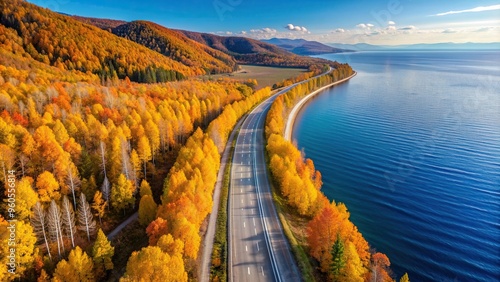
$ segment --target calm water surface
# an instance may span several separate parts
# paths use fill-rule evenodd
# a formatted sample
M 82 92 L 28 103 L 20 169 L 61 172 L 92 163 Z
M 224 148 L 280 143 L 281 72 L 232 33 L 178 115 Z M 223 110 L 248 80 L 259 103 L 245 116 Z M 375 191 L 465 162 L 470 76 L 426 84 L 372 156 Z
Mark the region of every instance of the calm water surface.
M 294 128 L 294 138 L 323 175 L 323 190 L 329 198 L 346 204 L 351 213 L 351 218 L 373 247 L 389 256 L 394 271 L 398 278 L 405 272 L 409 273 L 411 281 L 500 281 L 500 52 L 489 51 L 471 52 L 362 52 L 345 55 L 327 55 L 322 57 L 350 63 L 359 74 L 351 81 L 327 91 L 310 102 L 299 115 Z

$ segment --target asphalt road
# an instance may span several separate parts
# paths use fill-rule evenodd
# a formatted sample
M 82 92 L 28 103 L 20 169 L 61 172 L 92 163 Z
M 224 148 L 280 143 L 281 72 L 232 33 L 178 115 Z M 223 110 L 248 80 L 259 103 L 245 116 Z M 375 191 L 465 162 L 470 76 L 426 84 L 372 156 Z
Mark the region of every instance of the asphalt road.
M 224 175 L 228 161 L 231 151 L 233 141 L 236 136 L 237 130 L 240 126 L 243 119 L 241 119 L 235 126 L 229 137 L 221 158 L 221 162 L 214 191 L 213 200 L 212 211 L 210 215 L 207 230 L 204 239 L 203 238 L 202 255 L 200 265 L 199 282 L 210 282 L 210 275 L 211 259 L 213 248 L 213 244 L 214 242 L 219 205 L 222 187 L 224 183 Z
M 264 152 L 264 135 L 263 130 L 266 116 L 271 104 L 278 95 L 290 89 L 286 88 L 262 103 L 251 112 L 243 123 L 238 136 L 234 153 L 231 174 L 229 202 L 229 281 L 241 282 L 246 281 L 301 281 L 301 277 L 297 266 L 292 254 L 275 209 L 265 163 Z

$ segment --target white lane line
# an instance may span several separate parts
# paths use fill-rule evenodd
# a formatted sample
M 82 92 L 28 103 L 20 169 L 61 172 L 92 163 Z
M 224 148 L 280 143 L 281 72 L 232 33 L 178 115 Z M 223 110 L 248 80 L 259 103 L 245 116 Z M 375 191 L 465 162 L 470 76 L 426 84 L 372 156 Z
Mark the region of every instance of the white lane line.
M 242 193 L 242 188 L 240 188 L 240 193 Z
M 244 229 L 246 227 L 246 223 L 244 222 L 243 221 Z
M 259 242 L 257 242 L 257 251 L 261 250 L 260 249 L 259 246 Z
M 241 203 L 243 203 L 243 199 L 241 199 Z
M 255 225 L 255 218 L 252 218 L 253 222 L 254 227 Z
M 257 235 L 257 232 L 255 227 L 254 230 L 255 235 Z
M 250 274 L 250 269 L 251 268 L 247 267 L 248 271 L 249 276 Z
M 246 244 L 245 246 L 246 252 L 248 252 L 248 248 Z
M 261 267 L 261 271 L 263 276 L 265 276 L 264 271 L 262 265 Z

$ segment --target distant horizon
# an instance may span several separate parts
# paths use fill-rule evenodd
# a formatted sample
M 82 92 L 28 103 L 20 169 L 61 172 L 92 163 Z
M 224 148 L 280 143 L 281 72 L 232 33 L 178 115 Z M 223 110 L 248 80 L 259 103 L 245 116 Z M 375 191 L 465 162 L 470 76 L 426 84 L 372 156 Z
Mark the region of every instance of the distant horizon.
M 326 45 L 331 44 L 338 44 L 353 45 L 364 44 L 376 46 L 401 46 L 422 45 L 428 45 L 449 44 L 454 44 L 458 45 L 465 44 L 500 44 L 500 41 L 494 41 L 490 42 L 443 42 L 427 43 L 423 43 L 401 44 L 394 45 L 386 44 L 371 44 L 363 42 L 361 43 L 355 43 L 333 42 L 320 42 Z M 294 40 L 299 40 L 316 41 L 314 40 L 309 40 L 302 38 L 294 38 L 294 39 L 283 37 L 272 37 L 274 38 L 264 39 L 260 39 L 263 40 L 281 39 Z
M 296 0 L 290 0 L 286 2 L 256 0 L 251 2 L 239 0 L 234 1 L 220 0 L 209 1 L 193 0 L 180 3 L 166 0 L 161 3 L 145 0 L 138 2 L 130 0 L 113 0 L 96 2 L 88 0 L 75 1 L 61 0 L 28 0 L 28 2 L 62 13 L 73 15 L 126 21 L 141 20 L 151 21 L 172 29 L 180 29 L 220 35 L 242 36 L 255 39 L 269 39 L 275 37 L 291 39 L 303 39 L 322 43 L 341 42 L 345 44 L 398 45 L 421 44 L 431 44 L 447 42 L 456 43 L 491 43 L 494 38 L 500 38 L 500 3 L 496 0 L 485 0 L 473 2 L 464 0 L 443 3 L 430 0 L 415 1 L 405 0 L 394 0 L 374 1 L 362 0 L 350 2 L 326 2 L 317 0 L 306 3 Z

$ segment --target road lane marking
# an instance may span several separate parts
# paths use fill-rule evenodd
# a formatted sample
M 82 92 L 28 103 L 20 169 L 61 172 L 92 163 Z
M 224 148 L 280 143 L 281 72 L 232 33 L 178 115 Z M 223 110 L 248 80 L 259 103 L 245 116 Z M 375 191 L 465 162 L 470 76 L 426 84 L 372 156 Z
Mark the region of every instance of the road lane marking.
M 247 267 L 248 271 L 249 276 L 250 274 L 250 269 L 251 268 Z
M 259 246 L 259 242 L 257 242 L 257 251 L 261 250 L 260 249 Z
M 261 267 L 261 271 L 263 276 L 265 276 L 264 271 L 262 265 Z
M 257 235 L 257 232 L 255 227 L 254 230 L 255 235 Z
M 255 218 L 251 218 L 253 219 L 253 225 L 255 226 L 256 225 L 255 222 Z
M 247 253 L 248 251 L 247 245 L 246 244 L 245 247 Z
M 243 199 L 241 199 L 241 203 L 243 203 Z
M 243 221 L 244 229 L 246 227 L 246 223 L 244 222 Z
M 240 188 L 240 193 L 242 193 L 242 188 Z

